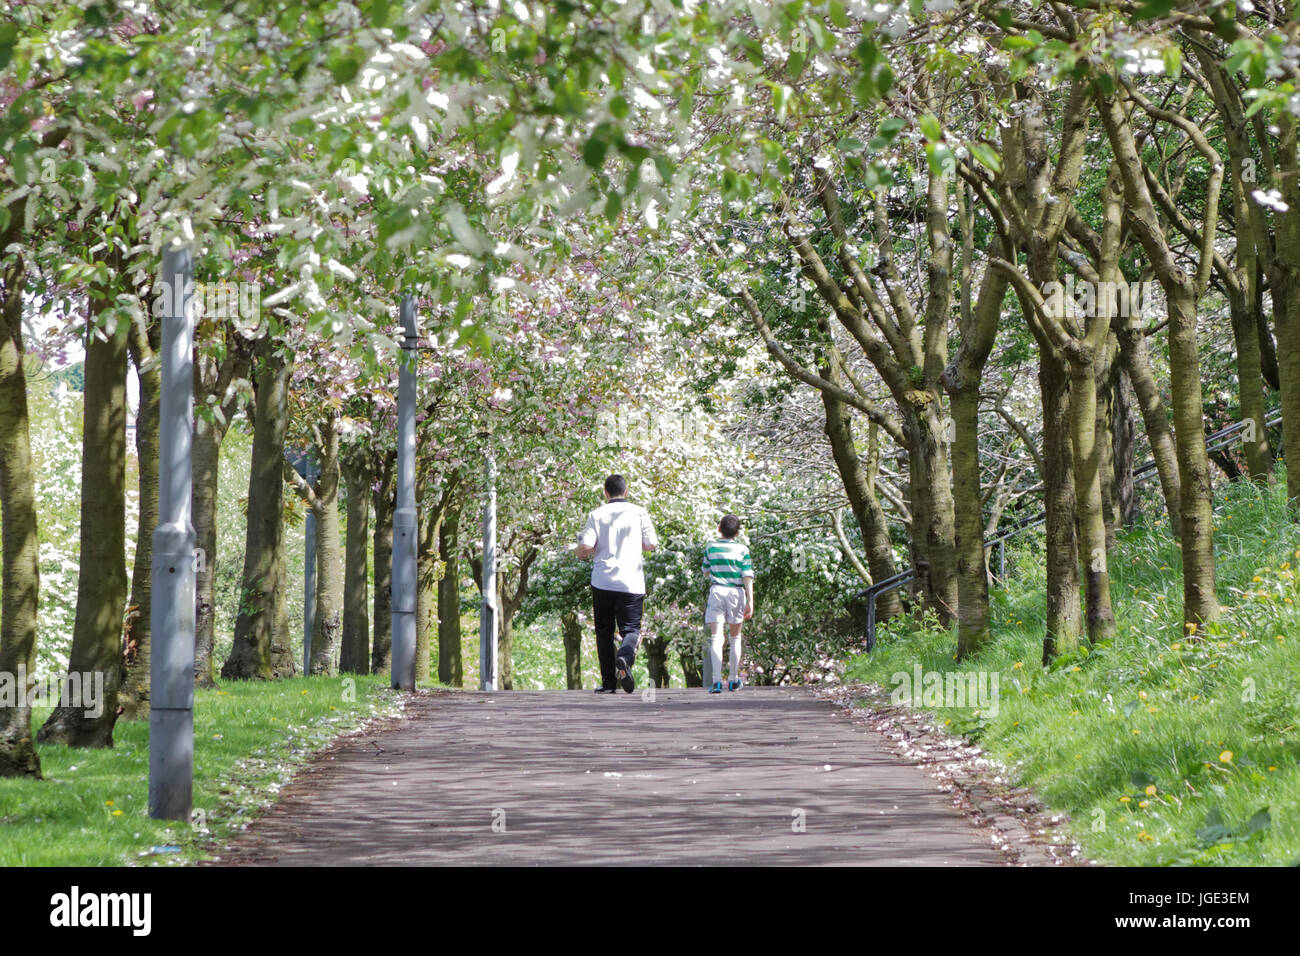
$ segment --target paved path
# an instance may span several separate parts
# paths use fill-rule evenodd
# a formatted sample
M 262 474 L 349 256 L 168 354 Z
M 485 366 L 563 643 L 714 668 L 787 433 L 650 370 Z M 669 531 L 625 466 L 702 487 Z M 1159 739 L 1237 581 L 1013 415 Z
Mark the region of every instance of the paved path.
M 968 824 L 924 772 L 891 754 L 882 738 L 852 722 L 829 703 L 797 688 L 749 688 L 715 697 L 699 689 L 656 690 L 653 698 L 585 692 L 442 692 L 420 697 L 396 729 L 349 739 L 314 760 L 283 792 L 280 802 L 219 855 L 223 864 L 328 865 L 548 864 L 995 865 L 1004 862 L 983 832 Z

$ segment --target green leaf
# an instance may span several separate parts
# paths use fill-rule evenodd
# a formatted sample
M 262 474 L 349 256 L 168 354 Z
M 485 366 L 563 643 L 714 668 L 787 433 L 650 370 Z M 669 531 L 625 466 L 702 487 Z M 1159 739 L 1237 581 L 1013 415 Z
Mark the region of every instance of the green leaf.
M 1165 47 L 1162 53 L 1162 59 L 1166 72 L 1171 79 L 1176 80 L 1180 77 L 1182 68 L 1181 57 L 1181 49 L 1177 46 L 1172 44 Z
M 331 75 L 335 81 L 341 85 L 349 83 L 359 74 L 361 63 L 360 57 L 355 54 L 331 54 L 328 64 Z
M 996 150 L 987 144 L 978 142 L 973 142 L 968 144 L 969 149 L 977 161 L 995 173 L 1000 172 L 1002 167 L 1000 157 Z
M 1248 835 L 1271 829 L 1271 816 L 1269 808 L 1265 807 L 1255 813 L 1248 822 L 1246 831 Z
M 922 133 L 929 142 L 937 142 L 943 139 L 943 132 L 938 120 L 932 115 L 927 113 L 922 115 L 918 121 L 919 127 Z
M 621 212 L 623 203 L 623 197 L 618 191 L 613 191 L 608 194 L 604 212 L 606 219 L 612 224 L 617 220 Z
M 1140 700 L 1135 699 L 1128 702 L 1123 705 L 1123 711 L 1125 718 L 1129 717 L 1137 710 L 1140 705 Z
M 606 135 L 598 129 L 584 144 L 582 148 L 582 154 L 584 162 L 593 169 L 599 169 L 603 163 L 609 147 L 609 141 Z
M 798 79 L 806 65 L 807 59 L 806 53 L 796 51 L 791 53 L 786 65 L 786 70 L 792 78 Z
M 1222 816 L 1218 808 L 1214 806 L 1207 815 L 1204 826 L 1196 830 L 1196 835 L 1203 845 L 1211 845 L 1232 841 L 1232 834 L 1223 823 Z
M 830 0 L 829 9 L 829 17 L 833 25 L 839 28 L 844 28 L 848 27 L 850 22 L 846 12 L 844 4 L 838 0 Z
M 7 67 L 11 59 L 13 50 L 17 43 L 18 33 L 16 24 L 9 22 L 0 23 L 0 69 Z
M 1142 4 L 1133 15 L 1135 19 L 1151 19 L 1164 16 L 1171 12 L 1175 5 L 1175 0 L 1143 0 Z

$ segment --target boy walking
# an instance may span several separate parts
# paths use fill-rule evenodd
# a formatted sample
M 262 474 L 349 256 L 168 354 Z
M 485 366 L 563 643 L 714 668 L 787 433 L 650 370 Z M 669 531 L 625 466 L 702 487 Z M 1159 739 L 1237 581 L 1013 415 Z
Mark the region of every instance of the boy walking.
M 709 693 L 722 693 L 721 677 L 724 623 L 730 629 L 730 671 L 729 690 L 735 691 L 744 685 L 739 673 L 742 622 L 752 617 L 754 604 L 753 591 L 754 574 L 750 552 L 744 544 L 736 539 L 740 529 L 740 518 L 728 513 L 722 518 L 718 528 L 721 538 L 710 542 L 706 547 L 702 564 L 702 569 L 710 585 L 706 604 L 705 623 L 710 632 L 710 659 L 713 682 Z

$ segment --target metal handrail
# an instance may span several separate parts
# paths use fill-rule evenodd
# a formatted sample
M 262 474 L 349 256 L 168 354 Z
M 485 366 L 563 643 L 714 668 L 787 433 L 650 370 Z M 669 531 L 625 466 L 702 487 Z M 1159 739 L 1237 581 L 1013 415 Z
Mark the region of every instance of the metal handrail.
M 895 589 L 915 579 L 916 568 L 910 568 L 855 594 L 855 598 L 865 597 L 867 601 L 867 623 L 866 648 L 868 653 L 872 651 L 875 643 L 876 599 L 879 595 Z M 984 546 L 986 550 L 996 545 L 1002 545 L 1001 562 L 1005 562 L 1005 541 L 1045 522 L 1046 514 L 1045 510 L 1030 518 L 1022 521 L 1008 530 L 985 540 Z M 1241 421 L 1212 433 L 1206 436 L 1206 452 L 1219 450 L 1233 443 L 1228 438 L 1247 427 L 1247 421 Z M 1158 473 L 1156 463 L 1153 458 L 1132 471 L 1134 484 L 1147 480 Z M 1264 428 L 1275 427 L 1282 422 L 1280 409 L 1265 420 Z M 998 579 L 1005 579 L 1004 565 Z

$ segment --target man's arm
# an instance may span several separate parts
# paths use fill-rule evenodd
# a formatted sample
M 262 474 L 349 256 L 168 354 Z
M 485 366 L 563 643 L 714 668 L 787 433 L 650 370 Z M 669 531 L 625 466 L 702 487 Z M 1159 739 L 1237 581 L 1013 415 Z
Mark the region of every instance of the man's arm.
M 594 514 L 588 516 L 587 523 L 575 549 L 575 555 L 580 559 L 587 559 L 593 555 L 597 541 L 597 533 Z
M 655 551 L 658 547 L 658 543 L 657 536 L 648 512 L 642 509 L 642 550 L 646 553 Z

